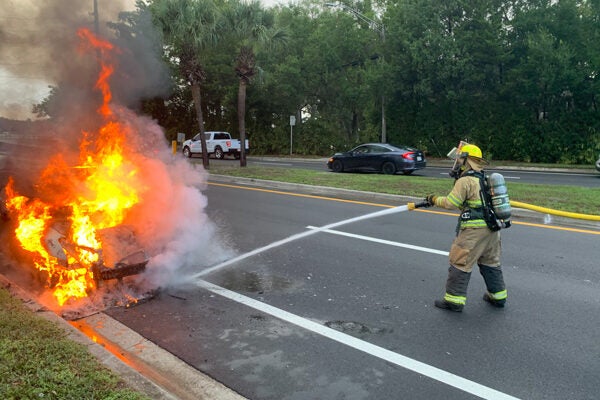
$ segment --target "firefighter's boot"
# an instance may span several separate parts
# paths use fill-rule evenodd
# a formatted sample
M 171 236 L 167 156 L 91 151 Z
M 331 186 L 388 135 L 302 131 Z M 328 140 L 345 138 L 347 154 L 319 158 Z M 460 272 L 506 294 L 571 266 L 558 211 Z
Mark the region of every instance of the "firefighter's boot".
M 448 272 L 448 278 L 446 284 L 446 292 L 443 300 L 435 300 L 434 305 L 439 308 L 451 311 L 458 312 L 462 311 L 466 302 L 467 289 L 471 273 L 464 272 L 450 265 Z
M 494 306 L 500 308 L 504 307 L 507 299 L 507 292 L 503 278 L 503 274 L 500 266 L 496 267 L 492 267 L 481 264 L 479 264 L 480 273 L 483 277 L 486 284 L 487 290 L 483 297 L 484 300 Z

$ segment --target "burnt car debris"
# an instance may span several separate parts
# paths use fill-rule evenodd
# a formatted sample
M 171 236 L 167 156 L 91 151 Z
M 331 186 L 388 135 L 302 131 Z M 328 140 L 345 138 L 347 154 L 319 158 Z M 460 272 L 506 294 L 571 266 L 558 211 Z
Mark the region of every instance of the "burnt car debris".
M 66 235 L 61 233 L 58 224 L 49 229 L 44 239 L 45 246 L 49 254 L 57 259 L 60 266 L 66 270 L 72 270 L 90 263 L 90 271 L 95 282 L 98 286 L 103 281 L 123 278 L 144 272 L 149 259 L 145 251 L 137 243 L 133 229 L 125 225 L 102 229 L 97 232 L 98 237 L 104 246 L 98 249 L 86 246 L 78 245 L 67 239 Z M 94 261 L 82 261 L 81 256 L 93 254 L 97 256 Z

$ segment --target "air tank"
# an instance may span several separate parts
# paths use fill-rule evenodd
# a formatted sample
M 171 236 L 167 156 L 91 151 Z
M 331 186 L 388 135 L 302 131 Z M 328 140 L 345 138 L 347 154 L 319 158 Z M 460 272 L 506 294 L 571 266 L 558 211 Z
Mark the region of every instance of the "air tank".
M 491 173 L 488 177 L 488 184 L 490 189 L 491 203 L 497 217 L 504 220 L 508 220 L 511 216 L 511 207 L 507 189 L 503 175 L 496 173 Z

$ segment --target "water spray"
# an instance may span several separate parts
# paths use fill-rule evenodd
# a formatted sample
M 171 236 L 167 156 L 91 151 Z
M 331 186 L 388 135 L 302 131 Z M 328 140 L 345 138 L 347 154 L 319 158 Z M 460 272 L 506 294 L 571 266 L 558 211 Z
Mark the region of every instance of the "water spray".
M 419 203 L 407 203 L 406 205 L 394 207 L 367 214 L 333 223 L 320 227 L 315 227 L 310 230 L 295 234 L 281 240 L 277 241 L 230 259 L 201 271 L 191 276 L 191 280 L 196 280 L 204 276 L 229 265 L 271 249 L 288 243 L 292 241 L 307 237 L 320 232 L 325 231 L 344 225 L 364 220 L 397 213 L 413 210 L 417 208 L 426 207 L 430 206 L 428 202 L 424 201 Z

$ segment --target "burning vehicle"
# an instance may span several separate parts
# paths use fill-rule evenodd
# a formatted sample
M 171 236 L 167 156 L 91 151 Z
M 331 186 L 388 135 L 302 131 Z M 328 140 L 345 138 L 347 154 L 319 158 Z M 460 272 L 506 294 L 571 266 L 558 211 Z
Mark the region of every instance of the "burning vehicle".
M 54 156 L 42 171 L 30 197 L 17 192 L 13 177 L 9 179 L 4 191 L 3 217 L 14 233 L 14 241 L 21 251 L 27 254 L 45 285 L 51 291 L 58 307 L 85 297 L 108 281 L 117 280 L 144 272 L 150 258 L 136 237 L 136 228 L 128 224 L 129 215 L 141 201 L 141 197 L 149 190 L 147 183 L 140 179 L 141 166 L 145 160 L 130 148 L 130 128 L 110 106 L 112 97 L 108 80 L 113 72 L 113 66 L 108 63 L 113 46 L 110 42 L 102 40 L 86 29 L 79 29 L 78 35 L 87 48 L 100 53 L 100 70 L 95 87 L 102 95 L 102 105 L 96 110 L 99 128 L 92 132 L 82 131 L 78 159 L 68 158 L 59 153 Z
M 48 117 L 11 128 L 9 134 L 0 136 L 0 254 L 0 273 L 35 296 L 39 303 L 67 318 L 73 319 L 116 306 L 130 306 L 153 297 L 161 289 L 192 282 L 197 271 L 233 254 L 226 241 L 210 240 L 219 234 L 219 229 L 206 214 L 207 198 L 201 191 L 207 187 L 208 171 L 172 152 L 157 121 L 136 112 L 142 99 L 168 97 L 173 83 L 170 69 L 162 63 L 162 48 L 151 33 L 131 36 L 115 34 L 110 41 L 86 28 L 87 7 L 82 4 L 78 13 L 49 2 L 34 2 L 36 7 L 70 17 L 48 34 L 47 30 L 32 30 L 35 39 L 52 36 L 52 42 L 23 38 L 22 43 L 41 42 L 50 47 L 44 49 L 47 58 L 33 52 L 41 64 L 35 68 L 57 86 L 43 103 L 48 105 Z M 17 46 L 19 56 L 23 47 Z

